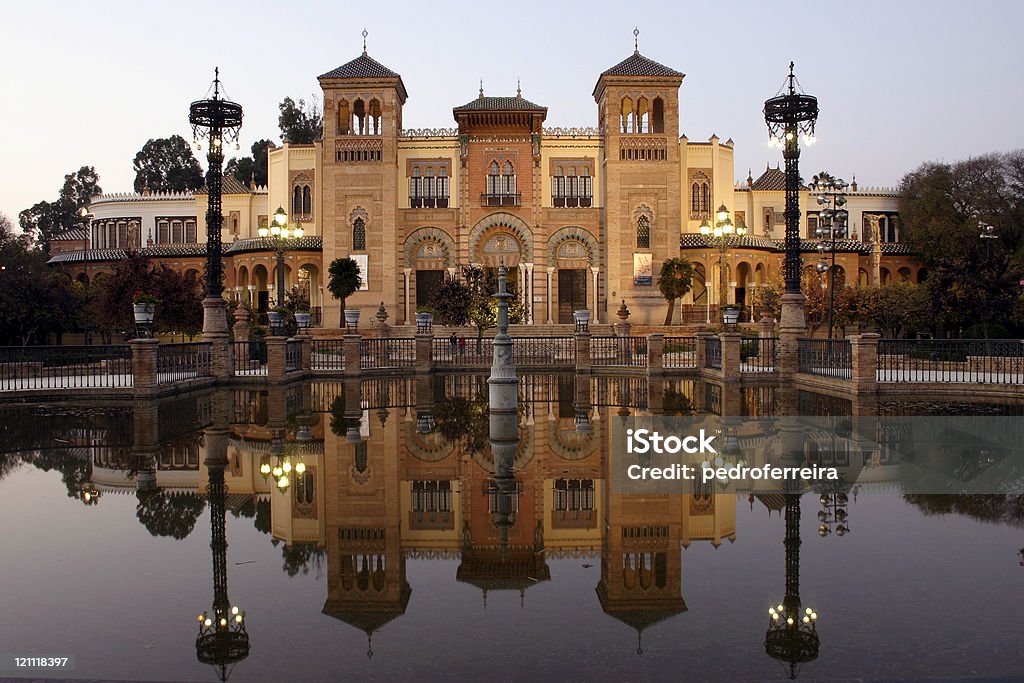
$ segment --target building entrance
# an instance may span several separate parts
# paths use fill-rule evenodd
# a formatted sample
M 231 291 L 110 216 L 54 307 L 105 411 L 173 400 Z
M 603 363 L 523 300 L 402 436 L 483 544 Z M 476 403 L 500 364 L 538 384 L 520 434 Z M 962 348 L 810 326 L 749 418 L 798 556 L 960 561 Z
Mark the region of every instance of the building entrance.
M 440 288 L 444 281 L 445 270 L 416 270 L 416 304 L 417 308 L 424 306 L 431 306 L 436 293 Z
M 588 307 L 587 300 L 587 279 L 588 269 L 558 269 L 558 324 L 570 324 L 574 323 L 572 315 L 574 310 L 584 309 Z

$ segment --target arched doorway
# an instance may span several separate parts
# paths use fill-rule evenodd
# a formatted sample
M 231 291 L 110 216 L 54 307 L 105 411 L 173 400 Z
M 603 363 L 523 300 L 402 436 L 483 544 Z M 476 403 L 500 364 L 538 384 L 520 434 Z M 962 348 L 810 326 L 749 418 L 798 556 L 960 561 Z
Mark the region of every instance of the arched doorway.
M 751 279 L 751 268 L 749 264 L 745 262 L 741 262 L 736 267 L 735 293 L 734 291 L 735 300 L 734 303 L 739 306 L 742 311 L 746 311 L 748 290 Z
M 446 231 L 435 227 L 424 227 L 413 231 L 406 239 L 404 247 L 406 268 L 405 297 L 406 318 L 408 319 L 410 301 L 418 308 L 432 306 L 437 294 L 445 279 L 446 274 L 454 267 L 453 255 L 456 250 L 454 241 Z M 408 274 L 411 270 L 415 274 L 411 283 Z
M 268 277 L 266 266 L 262 264 L 257 264 L 252 271 L 252 282 L 255 286 L 255 301 L 253 301 L 253 305 L 257 312 L 261 314 L 266 312 L 269 306 Z
M 591 282 L 597 255 L 596 241 L 590 232 L 578 227 L 562 228 L 552 235 L 549 241 L 549 263 L 555 267 L 556 277 L 552 284 L 555 291 L 550 294 L 555 303 L 555 322 L 562 324 L 573 324 L 573 311 L 594 308 L 592 301 L 593 297 Z

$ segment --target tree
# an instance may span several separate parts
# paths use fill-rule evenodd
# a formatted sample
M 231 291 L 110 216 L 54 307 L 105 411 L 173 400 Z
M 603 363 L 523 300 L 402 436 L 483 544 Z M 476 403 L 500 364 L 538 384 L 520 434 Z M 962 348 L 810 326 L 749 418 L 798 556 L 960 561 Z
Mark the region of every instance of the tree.
M 662 295 L 668 302 L 668 309 L 664 325 L 670 325 L 672 321 L 676 300 L 684 296 L 690 291 L 694 272 L 693 266 L 684 258 L 672 258 L 663 262 L 658 278 L 657 285 Z
M 363 281 L 359 266 L 356 261 L 347 256 L 333 260 L 330 264 L 328 270 L 328 289 L 334 298 L 339 299 L 341 303 L 341 315 L 339 327 L 344 327 L 344 311 L 346 303 L 346 299 L 359 289 L 362 285 Z
M 251 147 L 252 156 L 237 158 L 231 158 L 226 164 L 224 170 L 225 175 L 231 175 L 240 183 L 247 186 L 251 181 L 257 186 L 264 186 L 268 185 L 267 170 L 268 149 L 274 144 L 269 140 L 263 139 L 253 143 Z
M 858 315 L 877 326 L 886 338 L 897 339 L 902 333 L 925 329 L 929 324 L 931 317 L 929 294 L 925 287 L 906 282 L 897 282 L 875 289 L 861 290 L 864 295 L 858 307 Z
M 781 274 L 776 274 L 766 282 L 761 283 L 754 289 L 751 295 L 751 306 L 755 314 L 755 319 L 759 319 L 760 313 L 767 311 L 776 320 L 781 317 L 781 301 L 784 290 L 784 283 Z
M 0 298 L 0 345 L 17 344 L 21 345 L 46 343 L 49 335 L 57 335 L 75 328 L 80 313 L 84 288 L 77 286 L 65 274 L 47 267 L 47 255 L 44 251 L 31 248 L 31 244 L 20 236 L 0 237 L 0 291 L 5 292 Z
M 173 135 L 168 138 L 150 139 L 136 155 L 134 159 L 134 168 L 136 173 L 134 188 L 137 193 L 147 189 L 154 192 L 183 192 L 199 190 L 203 185 L 203 173 L 200 165 L 193 155 L 192 150 L 188 143 L 179 135 Z
M 1024 149 L 1003 154 L 992 154 L 954 163 L 927 163 L 902 178 L 900 207 L 901 234 L 921 258 L 929 273 L 927 288 L 937 323 L 947 327 L 961 327 L 979 323 L 986 337 L 990 326 L 1009 324 L 1024 263 Z M 997 239 L 981 238 L 981 224 L 992 225 Z
M 64 182 L 56 202 L 42 201 L 19 213 L 19 222 L 22 230 L 39 244 L 45 252 L 49 254 L 49 241 L 55 236 L 81 224 L 80 209 L 88 206 L 92 197 L 103 192 L 98 183 L 99 177 L 94 168 L 90 166 L 83 166 L 78 171 L 65 175 Z
M 448 277 L 435 294 L 432 305 L 442 324 L 456 326 L 469 324 L 477 329 L 477 351 L 482 350 L 482 338 L 485 331 L 497 325 L 497 302 L 494 296 L 498 289 L 498 278 L 497 269 L 485 269 L 479 266 L 467 265 L 462 268 L 462 282 Z M 508 292 L 514 296 L 509 301 L 509 322 L 515 324 L 523 320 L 524 304 L 516 294 L 515 278 L 511 277 L 508 283 Z
M 282 140 L 287 143 L 298 144 L 310 144 L 322 138 L 322 114 L 315 99 L 307 106 L 304 100 L 300 99 L 297 104 L 288 96 L 279 105 L 279 118 L 278 123 L 281 133 Z

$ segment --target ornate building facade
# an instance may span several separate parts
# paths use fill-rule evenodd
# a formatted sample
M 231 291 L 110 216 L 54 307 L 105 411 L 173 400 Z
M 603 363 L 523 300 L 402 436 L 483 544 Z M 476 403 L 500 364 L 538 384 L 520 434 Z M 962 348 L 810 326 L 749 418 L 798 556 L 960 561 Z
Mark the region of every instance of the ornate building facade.
M 263 310 L 273 298 L 274 256 L 255 231 L 279 205 L 307 234 L 286 256 L 286 283 L 306 290 L 314 307 L 323 306 L 323 327 L 339 327 L 340 310 L 325 290 L 324 274 L 333 259 L 350 256 L 361 265 L 365 286 L 346 302 L 369 318 L 382 302 L 396 324 L 410 324 L 417 307 L 429 307 L 445 276 L 458 276 L 463 265 L 509 266 L 529 324 L 571 324 L 573 309 L 591 309 L 593 323 L 605 323 L 624 300 L 637 324 L 657 324 L 664 319 L 665 303 L 655 283 L 662 262 L 682 255 L 695 264 L 696 278 L 682 314 L 709 312 L 719 298 L 720 267 L 727 268 L 725 301 L 743 305 L 781 270 L 784 196 L 781 171 L 769 167 L 760 177 L 735 184 L 733 140 L 690 141 L 683 133 L 679 106 L 684 74 L 635 52 L 598 75 L 593 92 L 597 126 L 582 128 L 545 128 L 547 109 L 523 96 L 486 96 L 482 85 L 476 97 L 452 109 L 455 127 L 443 129 L 405 128 L 402 109 L 409 95 L 401 75 L 364 53 L 319 77 L 324 103 L 323 139 L 311 145 L 284 144 L 268 154 L 268 188 L 254 189 L 227 182 L 225 200 L 226 292 Z M 130 248 L 200 270 L 206 196 L 196 194 L 192 211 L 171 205 L 188 197 L 104 196 L 96 199 L 88 249 L 63 248 L 53 259 L 83 276 L 86 264 L 102 265 Z M 836 261 L 846 282 L 877 286 L 896 278 L 918 282 L 924 274 L 899 240 L 897 194 L 887 189 L 859 190 L 854 183 L 850 193 L 851 234 L 837 246 Z M 722 204 L 749 230 L 723 255 L 698 229 Z M 809 189 L 801 196 L 808 267 L 815 278 L 817 206 Z

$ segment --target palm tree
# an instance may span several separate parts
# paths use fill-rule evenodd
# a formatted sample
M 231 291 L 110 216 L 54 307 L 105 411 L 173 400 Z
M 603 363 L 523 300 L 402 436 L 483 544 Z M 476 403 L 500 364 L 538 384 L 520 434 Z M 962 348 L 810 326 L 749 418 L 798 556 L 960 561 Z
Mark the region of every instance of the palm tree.
M 333 297 L 339 299 L 341 303 L 341 313 L 339 327 L 344 327 L 344 311 L 347 297 L 359 290 L 363 282 L 359 266 L 356 261 L 348 257 L 334 259 L 330 264 L 328 271 L 329 276 L 328 289 Z
M 676 299 L 681 298 L 690 291 L 694 272 L 692 264 L 684 258 L 673 258 L 667 260 L 662 264 L 657 283 L 659 289 L 664 298 L 668 301 L 668 309 L 664 325 L 670 325 L 674 311 Z

